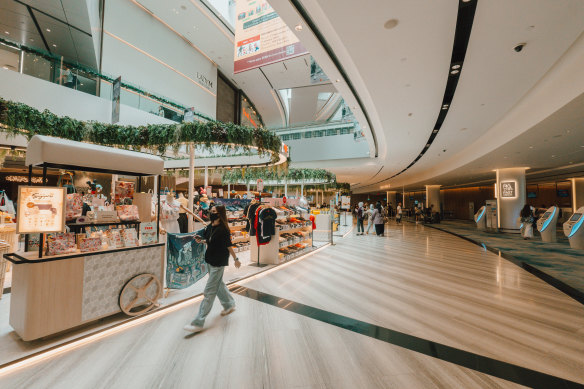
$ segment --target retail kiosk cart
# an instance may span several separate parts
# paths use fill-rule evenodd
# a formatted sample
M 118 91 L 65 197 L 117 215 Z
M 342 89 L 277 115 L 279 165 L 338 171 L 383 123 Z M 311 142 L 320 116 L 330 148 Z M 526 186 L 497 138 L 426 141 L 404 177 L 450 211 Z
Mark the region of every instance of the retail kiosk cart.
M 17 222 L 19 233 L 42 233 L 38 252 L 18 252 L 4 255 L 14 265 L 11 296 L 10 324 L 24 341 L 28 341 L 58 333 L 122 311 L 130 315 L 141 314 L 155 307 L 162 293 L 161 281 L 164 269 L 164 244 L 158 242 L 158 214 L 156 218 L 156 236 L 153 243 L 131 247 L 114 248 L 90 252 L 82 252 L 78 249 L 74 253 L 50 256 L 44 255 L 43 243 L 46 233 L 65 232 L 65 188 L 22 186 L 20 190 Z M 155 156 L 113 148 L 43 136 L 34 136 L 29 143 L 26 158 L 30 178 L 33 166 L 43 166 L 43 184 L 48 168 L 127 175 L 137 177 L 163 174 L 163 160 Z M 123 223 L 111 222 L 112 226 Z

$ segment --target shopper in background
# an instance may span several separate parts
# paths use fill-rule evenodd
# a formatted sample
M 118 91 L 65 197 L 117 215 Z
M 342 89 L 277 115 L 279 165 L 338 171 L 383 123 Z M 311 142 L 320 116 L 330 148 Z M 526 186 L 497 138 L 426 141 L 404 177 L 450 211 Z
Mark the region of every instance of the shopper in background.
M 359 202 L 357 210 L 357 234 L 355 235 L 363 235 L 364 231 L 364 226 L 365 210 L 363 207 L 363 202 Z
M 204 298 L 200 305 L 198 314 L 192 322 L 184 327 L 184 330 L 195 333 L 203 330 L 206 317 L 210 311 L 217 296 L 224 309 L 221 313 L 223 317 L 235 311 L 235 302 L 223 281 L 224 266 L 228 266 L 230 253 L 234 259 L 236 268 L 240 268 L 241 264 L 236 255 L 232 247 L 231 236 L 225 207 L 220 204 L 211 208 L 209 215 L 211 222 L 204 230 L 202 236 L 195 236 L 196 243 L 203 243 L 207 244 L 207 249 L 205 255 L 205 261 L 209 267 L 209 275 L 204 292 Z
M 396 221 L 399 225 L 401 223 L 402 217 L 402 207 L 401 203 L 402 202 L 398 203 L 396 213 Z
M 533 238 L 533 224 L 534 218 L 531 206 L 527 203 L 522 209 L 520 213 L 521 230 L 521 234 L 524 240 Z
M 367 213 L 368 223 L 368 227 L 366 231 L 367 236 L 373 224 L 373 216 L 374 206 L 375 205 L 371 204 L 370 205 L 366 212 Z
M 385 214 L 384 216 L 384 211 L 381 205 L 381 202 L 378 201 L 373 211 L 372 215 L 373 223 L 375 226 L 375 231 L 377 236 L 383 236 L 384 234 L 384 227 L 385 219 L 384 221 Z

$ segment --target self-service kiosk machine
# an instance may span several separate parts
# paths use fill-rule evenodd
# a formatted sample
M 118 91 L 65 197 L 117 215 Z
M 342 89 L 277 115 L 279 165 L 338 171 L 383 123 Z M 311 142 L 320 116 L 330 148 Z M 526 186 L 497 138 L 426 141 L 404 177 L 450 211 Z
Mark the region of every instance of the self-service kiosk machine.
M 486 230 L 487 223 L 486 222 L 487 218 L 486 213 L 486 206 L 482 206 L 474 216 L 474 219 L 477 225 L 477 229 L 482 230 Z
M 537 224 L 537 228 L 541 235 L 543 242 L 556 242 L 556 227 L 559 214 L 559 210 L 557 206 L 552 206 L 538 219 Z
M 565 235 L 569 238 L 570 245 L 573 248 L 580 249 L 584 249 L 584 207 L 580 207 L 563 225 Z

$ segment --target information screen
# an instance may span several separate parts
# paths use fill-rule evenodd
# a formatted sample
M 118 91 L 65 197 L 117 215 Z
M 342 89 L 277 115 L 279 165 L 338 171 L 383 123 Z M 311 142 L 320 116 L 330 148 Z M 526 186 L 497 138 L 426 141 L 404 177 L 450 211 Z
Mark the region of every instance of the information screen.
M 568 220 L 571 221 L 578 221 L 582 215 L 581 213 L 574 213 L 570 219 Z

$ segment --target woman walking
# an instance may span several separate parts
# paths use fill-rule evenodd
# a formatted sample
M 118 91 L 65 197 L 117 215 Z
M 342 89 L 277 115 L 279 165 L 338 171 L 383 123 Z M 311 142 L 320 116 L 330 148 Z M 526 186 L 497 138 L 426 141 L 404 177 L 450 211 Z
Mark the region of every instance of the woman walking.
M 223 281 L 224 266 L 228 266 L 229 258 L 230 253 L 234 260 L 235 267 L 239 268 L 241 264 L 232 248 L 231 237 L 225 207 L 220 204 L 211 208 L 209 215 L 211 223 L 205 229 L 202 236 L 195 236 L 196 243 L 203 243 L 207 244 L 207 249 L 205 255 L 205 261 L 208 265 L 209 269 L 209 277 L 204 292 L 204 298 L 200 305 L 198 314 L 192 322 L 184 327 L 184 330 L 194 333 L 202 331 L 204 327 L 204 322 L 212 307 L 216 296 L 218 298 L 224 309 L 221 313 L 223 317 L 235 311 L 235 302 Z
M 397 224 L 400 224 L 402 219 L 402 207 L 401 202 L 399 202 L 397 207 L 396 220 Z
M 374 210 L 373 209 L 372 217 L 373 223 L 375 226 L 375 231 L 377 236 L 383 236 L 384 234 L 384 212 L 380 202 L 378 201 Z
M 370 207 L 367 211 L 368 221 L 368 226 L 366 232 L 367 236 L 373 224 L 373 217 L 374 205 L 370 203 Z
M 523 208 L 520 213 L 521 229 L 521 234 L 524 240 L 533 238 L 533 224 L 534 218 L 532 210 L 530 205 L 526 204 Z

